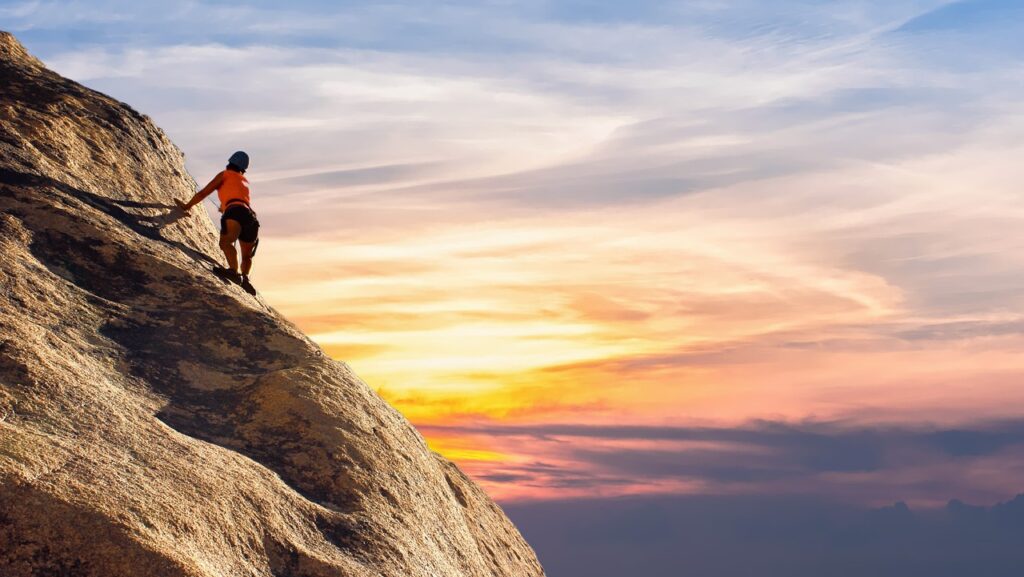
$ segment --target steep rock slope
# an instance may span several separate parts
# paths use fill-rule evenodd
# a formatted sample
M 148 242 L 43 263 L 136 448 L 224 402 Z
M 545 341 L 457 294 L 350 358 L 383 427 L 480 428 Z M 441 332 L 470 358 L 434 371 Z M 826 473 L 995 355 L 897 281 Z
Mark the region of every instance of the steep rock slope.
M 324 357 L 320 349 L 263 302 L 208 273 L 218 254 L 215 231 L 201 210 L 170 224 L 163 220 L 174 198 L 185 198 L 195 189 L 179 151 L 149 119 L 118 102 L 48 71 L 8 34 L 0 32 L 0 574 L 9 577 L 53 575 L 78 576 L 538 576 L 543 574 L 534 554 L 498 507 L 453 465 L 429 451 L 420 435 L 343 364 Z

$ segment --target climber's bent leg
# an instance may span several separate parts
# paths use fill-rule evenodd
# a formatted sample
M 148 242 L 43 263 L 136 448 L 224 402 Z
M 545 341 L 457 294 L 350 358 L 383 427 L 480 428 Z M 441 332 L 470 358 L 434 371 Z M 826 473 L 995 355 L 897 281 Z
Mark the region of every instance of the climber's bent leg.
M 229 269 L 237 274 L 238 271 L 238 263 L 237 252 L 234 245 L 239 236 L 242 227 L 240 223 L 232 219 L 222 219 L 222 230 L 220 238 L 220 246 L 226 257 Z
M 239 241 L 239 245 L 241 254 L 241 274 L 246 277 L 248 276 L 252 266 L 252 258 L 256 243 L 252 242 Z

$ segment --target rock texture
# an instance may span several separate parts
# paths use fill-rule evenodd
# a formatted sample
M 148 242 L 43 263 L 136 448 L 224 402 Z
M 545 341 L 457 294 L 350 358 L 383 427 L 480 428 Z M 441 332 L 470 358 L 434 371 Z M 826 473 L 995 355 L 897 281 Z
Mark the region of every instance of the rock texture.
M 208 273 L 219 254 L 214 228 L 202 211 L 168 223 L 172 198 L 187 198 L 195 184 L 184 168 L 182 154 L 149 119 L 118 102 L 50 72 L 8 34 L 0 32 L 0 576 L 146 576 L 542 576 L 534 554 L 498 507 L 453 465 L 429 450 L 420 435 L 343 364 L 326 358 L 321 350 L 266 304 Z

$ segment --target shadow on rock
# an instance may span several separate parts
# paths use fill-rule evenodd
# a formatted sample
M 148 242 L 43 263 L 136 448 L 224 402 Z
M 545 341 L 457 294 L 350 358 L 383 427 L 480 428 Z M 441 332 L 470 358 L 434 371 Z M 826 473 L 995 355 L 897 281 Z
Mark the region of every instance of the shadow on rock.
M 185 216 L 178 208 L 172 205 L 112 199 L 99 194 L 83 190 L 42 175 L 18 172 L 0 167 L 0 180 L 8 184 L 15 185 L 53 188 L 80 200 L 113 217 L 139 235 L 168 244 L 195 259 L 214 265 L 220 264 L 216 260 L 204 253 L 181 242 L 169 239 L 161 235 L 160 230 L 168 225 L 178 221 Z M 128 212 L 125 208 L 161 208 L 168 209 L 168 213 L 158 216 L 139 215 Z

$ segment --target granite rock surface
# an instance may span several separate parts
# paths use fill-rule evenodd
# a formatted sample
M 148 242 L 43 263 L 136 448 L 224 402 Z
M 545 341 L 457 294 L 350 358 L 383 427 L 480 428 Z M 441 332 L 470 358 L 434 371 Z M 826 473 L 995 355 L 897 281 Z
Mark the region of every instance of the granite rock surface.
M 528 577 L 544 575 L 534 553 L 495 503 L 452 464 L 430 450 L 415 429 L 343 364 L 332 359 L 266 303 L 209 273 L 221 259 L 216 230 L 202 210 L 175 216 L 172 199 L 187 199 L 195 189 L 180 152 L 151 120 L 127 106 L 49 71 L 10 35 L 0 32 L 0 575 L 94 577 L 358 576 L 375 577 Z

